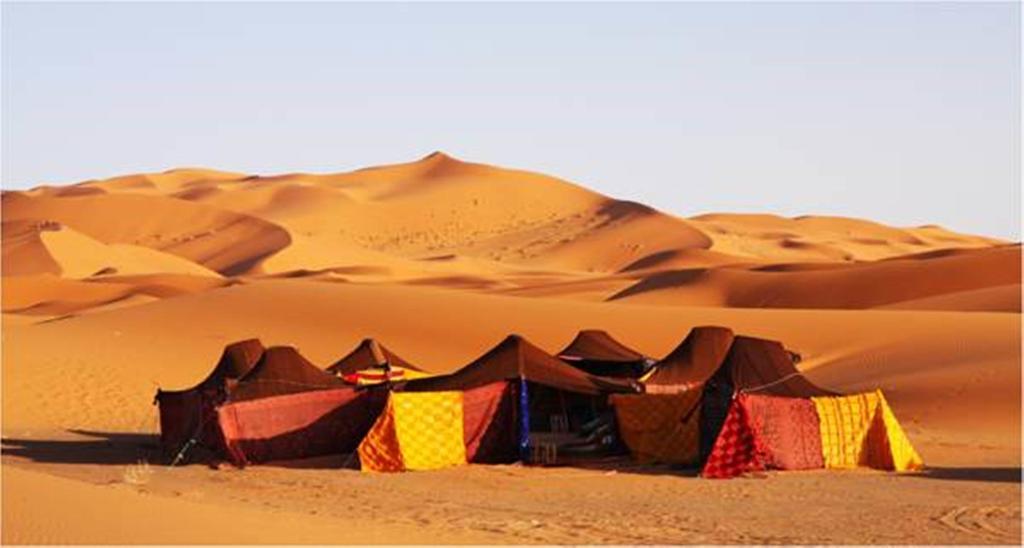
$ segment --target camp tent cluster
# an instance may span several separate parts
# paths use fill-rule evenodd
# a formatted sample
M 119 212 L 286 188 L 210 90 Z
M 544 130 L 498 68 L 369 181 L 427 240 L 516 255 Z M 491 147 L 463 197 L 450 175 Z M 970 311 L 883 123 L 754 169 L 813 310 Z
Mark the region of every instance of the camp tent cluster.
M 553 356 L 519 335 L 511 335 L 457 371 L 434 376 L 371 339 L 364 340 L 351 352 L 322 370 L 290 347 L 265 347 L 255 338 L 228 345 L 210 375 L 187 391 L 157 391 L 162 443 L 175 462 L 200 457 L 229 460 L 236 466 L 325 455 L 353 455 L 365 471 L 390 472 L 433 469 L 469 463 L 564 462 L 626 453 L 639 461 L 699 467 L 704 478 L 727 478 L 759 470 L 868 467 L 897 471 L 918 469 L 923 465 L 880 391 L 845 396 L 814 385 L 794 365 L 794 354 L 775 341 L 736 335 L 726 327 L 694 327 L 677 347 L 659 361 L 632 349 L 599 330 L 583 330 L 563 349 Z

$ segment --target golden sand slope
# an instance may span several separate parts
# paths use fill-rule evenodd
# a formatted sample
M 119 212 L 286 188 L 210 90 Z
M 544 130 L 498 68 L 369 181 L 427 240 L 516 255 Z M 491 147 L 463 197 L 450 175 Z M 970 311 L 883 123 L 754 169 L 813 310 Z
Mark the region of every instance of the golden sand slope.
M 639 303 L 772 308 L 829 308 L 833 309 L 868 308 L 903 303 L 902 308 L 985 309 L 1000 311 L 1020 311 L 1021 251 L 1019 244 L 968 251 L 952 250 L 849 265 L 783 264 L 744 268 L 697 268 L 664 271 L 648 276 L 611 297 Z M 929 298 L 956 294 L 957 299 L 923 301 Z M 987 297 L 986 306 L 974 306 L 974 301 Z

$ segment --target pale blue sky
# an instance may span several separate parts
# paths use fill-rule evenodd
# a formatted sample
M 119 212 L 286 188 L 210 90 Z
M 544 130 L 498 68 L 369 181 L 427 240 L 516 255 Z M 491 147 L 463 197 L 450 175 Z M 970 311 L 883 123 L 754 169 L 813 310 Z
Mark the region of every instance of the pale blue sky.
M 327 4 L 2 4 L 2 183 L 6 189 L 195 165 L 256 173 L 329 172 L 414 159 L 438 148 L 465 159 L 552 173 L 616 197 L 640 201 L 679 215 L 726 211 L 849 215 L 903 226 L 938 223 L 956 230 L 1020 239 L 1020 7 L 1015 4 Z

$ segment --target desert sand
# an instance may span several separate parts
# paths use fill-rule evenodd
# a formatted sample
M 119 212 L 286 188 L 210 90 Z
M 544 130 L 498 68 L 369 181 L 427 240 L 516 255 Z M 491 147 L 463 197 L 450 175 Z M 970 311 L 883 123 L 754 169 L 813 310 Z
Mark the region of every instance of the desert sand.
M 555 177 L 467 162 L 436 152 L 415 162 L 328 175 L 294 174 L 269 176 L 186 169 L 3 193 L 2 298 L 3 542 L 586 543 L 837 543 L 1018 543 L 1020 539 L 1021 339 L 1021 252 L 1019 243 L 961 234 L 935 226 L 900 228 L 850 218 L 714 213 L 685 219 L 643 205 L 609 198 Z M 697 478 L 692 472 L 620 463 L 580 468 L 482 467 L 378 476 L 342 469 L 341 457 L 246 468 L 167 467 L 154 459 L 158 417 L 151 400 L 156 389 L 190 387 L 207 373 L 226 343 L 248 337 L 297 346 L 308 359 L 325 367 L 371 335 L 428 372 L 452 371 L 514 331 L 554 352 L 583 328 L 600 328 L 655 358 L 666 354 L 694 325 L 723 324 L 740 333 L 777 339 L 802 356 L 799 366 L 814 382 L 842 392 L 881 387 L 929 468 L 919 473 L 793 471 L 720 481 Z

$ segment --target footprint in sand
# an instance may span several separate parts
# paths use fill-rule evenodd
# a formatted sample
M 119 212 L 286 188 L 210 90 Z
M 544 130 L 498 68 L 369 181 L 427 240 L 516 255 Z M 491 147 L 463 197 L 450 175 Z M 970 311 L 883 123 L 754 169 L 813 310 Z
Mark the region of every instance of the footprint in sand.
M 962 506 L 950 510 L 935 518 L 938 524 L 951 531 L 1002 541 L 1013 540 L 1020 540 L 1020 527 L 1021 513 L 1020 508 L 1004 506 L 984 506 L 980 507 Z

